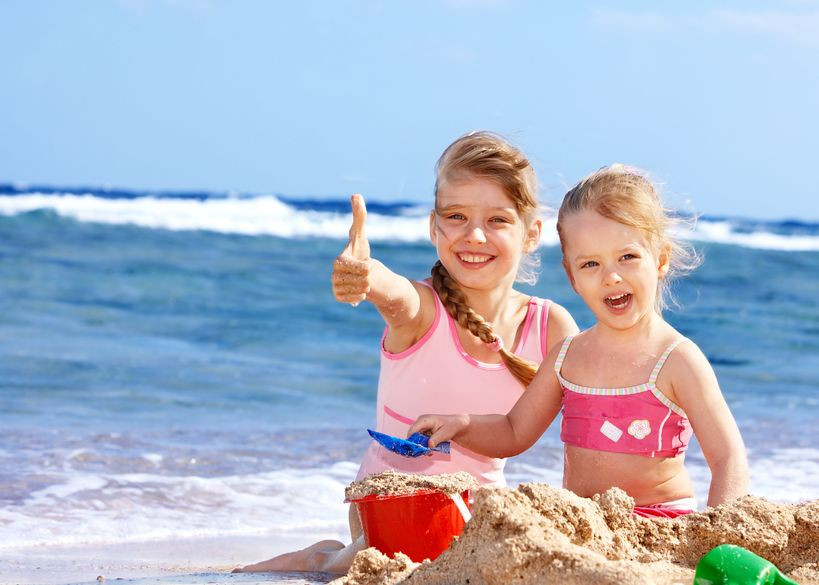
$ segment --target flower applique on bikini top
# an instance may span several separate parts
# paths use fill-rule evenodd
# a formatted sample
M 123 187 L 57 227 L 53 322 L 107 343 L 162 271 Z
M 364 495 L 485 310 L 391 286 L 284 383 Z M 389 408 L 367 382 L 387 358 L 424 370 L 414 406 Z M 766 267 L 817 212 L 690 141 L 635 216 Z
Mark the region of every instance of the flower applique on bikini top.
M 647 383 L 623 388 L 596 388 L 580 386 L 563 378 L 560 371 L 573 336 L 569 336 L 564 342 L 555 362 L 555 371 L 563 389 L 562 408 L 561 439 L 566 444 L 603 451 L 635 454 L 651 457 L 674 457 L 687 449 L 693 430 L 684 411 L 656 388 L 656 381 L 660 371 L 671 352 L 687 338 L 681 338 L 672 343 L 663 353 L 656 364 Z

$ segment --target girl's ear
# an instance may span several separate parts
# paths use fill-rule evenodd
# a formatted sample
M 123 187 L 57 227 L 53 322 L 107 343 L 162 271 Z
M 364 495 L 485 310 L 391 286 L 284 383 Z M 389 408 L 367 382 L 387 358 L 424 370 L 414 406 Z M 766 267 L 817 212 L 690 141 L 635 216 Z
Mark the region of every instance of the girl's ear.
M 670 260 L 672 248 L 670 243 L 666 243 L 661 248 L 658 255 L 658 276 L 660 280 L 665 278 L 670 268 Z
M 435 211 L 431 210 L 429 218 L 429 232 L 430 240 L 433 245 L 437 245 L 437 235 Z
M 528 230 L 523 249 L 524 253 L 529 253 L 535 250 L 540 242 L 542 227 L 542 221 L 539 219 L 535 219 L 532 223 Z

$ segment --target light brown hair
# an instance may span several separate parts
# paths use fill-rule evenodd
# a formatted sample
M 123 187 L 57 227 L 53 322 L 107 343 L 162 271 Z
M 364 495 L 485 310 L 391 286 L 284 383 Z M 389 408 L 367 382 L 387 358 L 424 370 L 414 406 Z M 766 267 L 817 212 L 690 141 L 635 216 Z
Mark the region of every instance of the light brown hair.
M 436 168 L 435 196 L 437 209 L 438 190 L 442 184 L 477 177 L 488 179 L 498 184 L 512 201 L 528 229 L 536 218 L 538 208 L 536 175 L 529 161 L 520 150 L 498 135 L 488 132 L 481 131 L 467 134 L 454 141 L 443 153 L 439 159 Z M 490 344 L 498 340 L 490 324 L 468 305 L 466 296 L 439 260 L 432 268 L 432 284 L 447 311 L 455 321 L 485 343 Z M 509 370 L 524 386 L 528 386 L 536 372 L 537 366 L 501 347 L 500 354 L 503 362 Z M 538 263 L 536 256 L 530 254 L 519 270 L 517 279 L 533 284 L 536 279 L 534 271 Z
M 664 249 L 669 255 L 668 272 L 659 280 L 655 308 L 658 314 L 670 304 L 676 304 L 670 289 L 672 279 L 691 271 L 701 263 L 701 257 L 688 243 L 673 236 L 672 228 L 685 220 L 664 207 L 658 191 L 646 172 L 636 168 L 617 163 L 598 170 L 585 177 L 566 193 L 558 212 L 557 229 L 565 259 L 566 235 L 563 228 L 565 218 L 582 210 L 592 210 L 609 219 L 640 230 L 645 234 L 657 253 Z

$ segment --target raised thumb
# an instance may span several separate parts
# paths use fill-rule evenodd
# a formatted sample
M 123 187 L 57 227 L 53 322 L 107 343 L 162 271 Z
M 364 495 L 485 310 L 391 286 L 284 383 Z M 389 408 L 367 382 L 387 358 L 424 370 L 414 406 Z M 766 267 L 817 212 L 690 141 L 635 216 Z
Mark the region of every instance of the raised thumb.
M 351 197 L 351 202 L 353 221 L 349 233 L 349 243 L 347 249 L 354 258 L 362 260 L 368 259 L 370 255 L 370 249 L 368 240 L 366 234 L 365 226 L 367 213 L 364 199 L 360 194 L 356 194 Z

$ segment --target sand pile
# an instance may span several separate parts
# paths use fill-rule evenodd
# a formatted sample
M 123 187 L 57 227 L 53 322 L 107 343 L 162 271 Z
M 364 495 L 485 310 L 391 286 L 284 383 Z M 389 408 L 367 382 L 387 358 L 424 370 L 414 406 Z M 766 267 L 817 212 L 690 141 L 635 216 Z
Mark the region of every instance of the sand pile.
M 819 584 L 819 500 L 793 505 L 775 504 L 750 496 L 713 509 L 672 520 L 632 517 L 633 500 L 620 490 L 612 489 L 592 499 L 581 498 L 568 491 L 543 484 L 524 484 L 516 488 L 481 488 L 476 491 L 472 518 L 459 539 L 435 561 L 416 564 L 399 554 L 392 560 L 372 548 L 358 554 L 347 576 L 332 582 L 336 585 L 366 585 L 404 583 L 411 585 L 445 584 L 494 585 L 514 583 L 525 585 L 552 581 L 573 584 L 605 584 L 640 583 L 653 584 L 692 583 L 695 564 L 707 552 L 721 543 L 738 544 L 769 560 L 797 582 Z
M 381 473 L 370 475 L 363 479 L 348 486 L 345 491 L 346 500 L 350 501 L 363 498 L 369 495 L 406 495 L 422 490 L 434 490 L 449 494 L 459 494 L 466 490 L 476 488 L 478 484 L 472 475 L 462 471 L 450 474 L 426 475 L 406 474 L 389 470 Z

